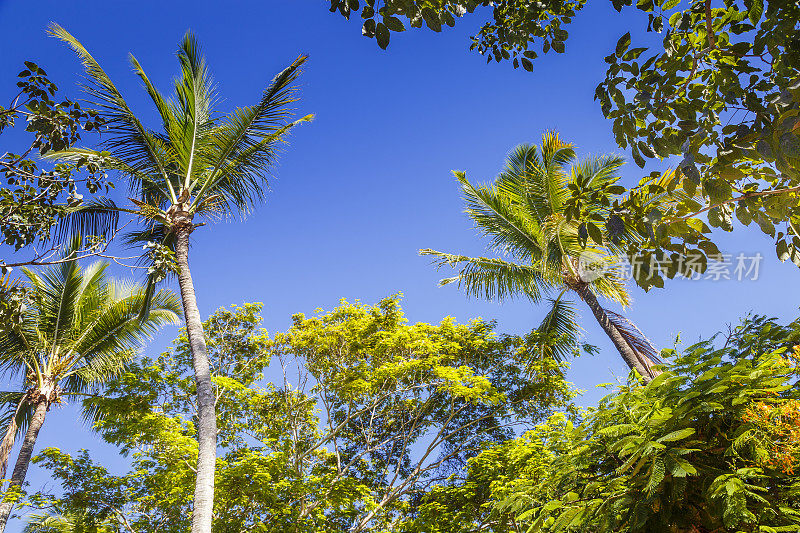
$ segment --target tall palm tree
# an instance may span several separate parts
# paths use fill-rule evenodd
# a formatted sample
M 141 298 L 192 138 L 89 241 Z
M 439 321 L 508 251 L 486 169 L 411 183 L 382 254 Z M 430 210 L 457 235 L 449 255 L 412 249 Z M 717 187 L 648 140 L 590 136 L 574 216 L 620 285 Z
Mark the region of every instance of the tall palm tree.
M 558 292 L 558 297 L 552 300 L 553 306 L 539 329 L 558 331 L 574 336 L 569 312 L 562 299 L 565 293 L 572 292 L 585 302 L 628 366 L 649 381 L 657 372 L 652 368 L 655 352 L 652 346 L 635 326 L 622 316 L 603 307 L 598 300 L 598 295 L 625 306 L 630 305 L 630 297 L 616 262 L 615 248 L 609 243 L 583 246 L 579 235 L 579 222 L 567 220 L 564 211 L 566 201 L 570 195 L 568 186 L 597 187 L 617 180 L 623 160 L 615 156 L 591 157 L 577 163 L 573 146 L 561 141 L 556 133 L 548 132 L 543 135 L 541 146 L 519 145 L 508 157 L 505 168 L 492 185 L 476 186 L 470 183 L 463 172 L 454 173 L 460 184 L 467 204 L 466 212 L 480 231 L 491 239 L 491 249 L 508 258 L 471 257 L 424 249 L 420 254 L 435 256 L 437 265 L 458 268 L 458 275 L 442 280 L 441 284 L 458 283 L 469 295 L 501 300 L 508 297 L 523 296 L 537 303 L 548 293 Z M 589 273 L 583 270 L 587 257 L 589 263 L 601 267 Z M 599 212 L 605 206 L 595 206 Z
M 10 493 L 22 487 L 40 429 L 51 406 L 96 389 L 121 370 L 128 361 L 136 355 L 136 350 L 163 325 L 179 323 L 180 302 L 171 291 L 161 290 L 152 296 L 149 311 L 143 318 L 140 312 L 146 296 L 145 287 L 109 279 L 106 274 L 107 263 L 96 262 L 83 269 L 67 256 L 67 260 L 37 273 L 31 270 L 23 269 L 31 288 L 31 303 L 25 311 L 22 322 L 0 337 L 0 369 L 22 379 L 22 392 L 4 392 L 1 398 L 9 404 L 8 428 L 1 447 L 0 466 L 5 477 L 5 466 L 15 436 L 24 432 L 24 438 L 9 483 Z M 7 496 L 0 504 L 0 533 L 4 530 L 14 504 L 14 498 Z
M 228 215 L 246 215 L 252 206 L 263 199 L 268 176 L 276 160 L 277 150 L 289 130 L 300 122 L 312 120 L 311 114 L 290 123 L 291 104 L 296 101 L 294 83 L 306 58 L 302 55 L 275 77 L 255 105 L 239 108 L 226 115 L 216 112 L 215 88 L 196 39 L 188 33 L 178 49 L 180 70 L 174 84 L 174 96 L 165 98 L 149 79 L 137 60 L 131 55 L 133 70 L 141 79 L 161 119 L 161 132 L 148 129 L 133 113 L 117 88 L 90 53 L 71 34 L 54 24 L 50 32 L 70 45 L 82 62 L 91 84 L 87 89 L 108 129 L 102 152 L 76 148 L 52 154 L 55 158 L 70 160 L 94 159 L 107 169 L 119 171 L 127 179 L 135 196 L 132 209 L 121 209 L 108 200 L 87 205 L 76 213 L 79 226 L 82 214 L 90 220 L 99 213 L 125 212 L 133 214 L 146 223 L 143 229 L 128 235 L 131 243 L 151 242 L 174 252 L 188 336 L 191 349 L 197 390 L 198 442 L 199 447 L 192 524 L 192 533 L 211 533 L 217 434 L 214 395 L 206 344 L 189 265 L 189 238 L 198 225 L 196 218 L 216 219 Z M 154 282 L 162 273 L 156 272 L 149 281 Z

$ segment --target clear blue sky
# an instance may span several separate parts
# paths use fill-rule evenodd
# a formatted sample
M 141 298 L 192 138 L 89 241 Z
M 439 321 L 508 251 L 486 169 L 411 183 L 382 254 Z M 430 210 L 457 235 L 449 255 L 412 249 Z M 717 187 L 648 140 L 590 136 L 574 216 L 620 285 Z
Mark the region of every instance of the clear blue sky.
M 577 146 L 580 155 L 617 152 L 609 125 L 592 99 L 595 85 L 604 75 L 603 59 L 626 30 L 623 19 L 605 2 L 594 2 L 576 19 L 566 53 L 538 61 L 532 74 L 503 63 L 487 65 L 482 57 L 468 51 L 468 37 L 480 22 L 474 15 L 440 34 L 421 29 L 394 36 L 387 52 L 360 35 L 359 23 L 328 12 L 325 0 L 111 2 L 107 1 L 49 2 L 34 9 L 27 1 L 0 0 L 0 102 L 13 95 L 15 78 L 25 59 L 37 61 L 68 95 L 78 97 L 79 64 L 64 45 L 45 35 L 46 24 L 55 20 L 75 35 L 95 55 L 139 114 L 154 117 L 126 58 L 133 51 L 156 84 L 166 88 L 177 69 L 173 51 L 187 28 L 198 34 L 217 80 L 225 109 L 255 102 L 272 76 L 302 52 L 310 56 L 297 113 L 316 113 L 316 122 L 297 129 L 278 169 L 267 203 L 246 221 L 201 228 L 195 233 L 191 262 L 201 311 L 205 316 L 218 307 L 248 301 L 264 302 L 265 325 L 271 333 L 287 328 L 291 314 L 335 306 L 341 297 L 371 303 L 402 290 L 406 313 L 411 321 L 437 321 L 449 314 L 462 321 L 479 316 L 497 321 L 501 332 L 524 333 L 540 322 L 543 312 L 524 301 L 499 304 L 469 300 L 454 287 L 436 288 L 439 275 L 416 250 L 427 247 L 470 254 L 484 254 L 484 246 L 467 220 L 451 169 L 463 169 L 475 181 L 491 180 L 514 144 L 539 141 L 542 132 L 552 127 Z M 739 229 L 718 239 L 726 253 L 764 254 L 759 282 L 676 281 L 647 294 L 633 287 L 634 306 L 626 312 L 659 347 L 670 345 L 678 332 L 687 341 L 715 332 L 749 311 L 793 319 L 798 306 L 789 289 L 799 276 L 794 265 L 778 263 L 770 240 L 755 229 Z M 601 347 L 600 355 L 575 361 L 569 378 L 588 391 L 583 403 L 593 403 L 600 395 L 593 386 L 626 374 L 624 364 L 587 312 L 582 313 L 588 341 Z M 76 421 L 73 408 L 54 407 L 41 434 L 39 447 L 57 446 L 70 452 L 86 446 L 113 463 L 116 452 Z M 629 184 L 642 174 L 632 162 L 624 171 Z M 152 354 L 175 336 L 171 329 L 149 350 Z M 46 482 L 35 470 L 30 478 L 34 486 Z

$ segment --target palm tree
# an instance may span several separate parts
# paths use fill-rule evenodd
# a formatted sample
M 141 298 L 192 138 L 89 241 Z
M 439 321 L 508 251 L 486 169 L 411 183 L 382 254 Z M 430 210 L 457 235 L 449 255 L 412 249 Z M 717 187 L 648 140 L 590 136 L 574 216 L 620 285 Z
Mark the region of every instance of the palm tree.
M 106 275 L 107 263 L 96 262 L 83 269 L 68 255 L 63 262 L 39 272 L 23 269 L 31 288 L 30 303 L 24 313 L 22 323 L 14 326 L 0 338 L 0 369 L 22 379 L 22 392 L 4 392 L 1 398 L 9 404 L 8 429 L 1 445 L 0 466 L 4 476 L 8 455 L 16 435 L 24 432 L 24 438 L 8 486 L 11 494 L 23 484 L 38 435 L 51 406 L 96 389 L 120 371 L 128 361 L 136 355 L 136 350 L 163 325 L 179 323 L 180 302 L 171 291 L 161 290 L 152 296 L 149 311 L 145 317 L 141 317 L 141 309 L 146 297 L 145 287 L 111 280 Z M 14 498 L 6 496 L 0 505 L 0 533 L 4 530 L 14 504 Z M 74 254 L 75 244 L 67 254 Z
M 228 215 L 246 215 L 254 205 L 264 198 L 268 175 L 276 160 L 277 150 L 289 130 L 300 122 L 312 120 L 310 115 L 289 123 L 291 103 L 296 101 L 294 83 L 306 58 L 302 55 L 272 80 L 257 104 L 236 109 L 224 117 L 216 112 L 215 88 L 196 39 L 188 33 L 178 49 L 180 70 L 174 84 L 174 95 L 168 100 L 157 90 L 135 58 L 131 56 L 132 68 L 141 79 L 161 119 L 161 132 L 150 130 L 135 116 L 117 88 L 93 57 L 76 39 L 61 27 L 53 25 L 50 32 L 64 41 L 77 53 L 90 80 L 88 91 L 108 129 L 102 152 L 77 148 L 50 154 L 54 157 L 72 161 L 90 159 L 98 161 L 103 168 L 119 171 L 127 179 L 135 196 L 133 209 L 121 209 L 108 200 L 89 204 L 77 212 L 75 219 L 80 227 L 83 215 L 90 221 L 99 213 L 128 212 L 146 222 L 146 227 L 127 236 L 130 243 L 148 243 L 168 252 L 174 251 L 187 331 L 192 354 L 197 391 L 198 443 L 199 448 L 192 525 L 192 533 L 211 533 L 217 436 L 214 393 L 206 344 L 189 265 L 189 237 L 199 225 L 196 218 L 216 219 Z M 164 274 L 156 268 L 149 281 L 151 285 Z
M 579 235 L 579 222 L 567 220 L 564 211 L 566 200 L 570 197 L 569 186 L 596 187 L 616 181 L 624 160 L 615 156 L 592 157 L 577 163 L 573 145 L 562 142 L 557 134 L 550 132 L 543 134 L 542 146 L 520 145 L 509 156 L 504 169 L 492 185 L 473 186 L 462 172 L 453 172 L 460 183 L 467 205 L 466 212 L 481 232 L 490 238 L 492 250 L 512 259 L 462 256 L 425 249 L 420 254 L 437 256 L 437 267 L 450 266 L 459 269 L 456 276 L 441 280 L 440 284 L 458 283 L 471 296 L 500 299 L 521 295 L 537 303 L 548 293 L 559 293 L 539 330 L 575 337 L 569 308 L 562 299 L 565 293 L 572 292 L 585 302 L 626 363 L 648 381 L 658 373 L 652 366 L 656 355 L 652 346 L 635 326 L 622 316 L 603 307 L 596 297 L 601 296 L 625 306 L 630 305 L 630 298 L 616 263 L 615 247 L 610 243 L 583 246 Z M 591 272 L 584 271 L 583 266 L 586 262 L 601 267 Z M 596 205 L 598 212 L 607 208 Z M 554 355 L 564 357 L 563 351 Z

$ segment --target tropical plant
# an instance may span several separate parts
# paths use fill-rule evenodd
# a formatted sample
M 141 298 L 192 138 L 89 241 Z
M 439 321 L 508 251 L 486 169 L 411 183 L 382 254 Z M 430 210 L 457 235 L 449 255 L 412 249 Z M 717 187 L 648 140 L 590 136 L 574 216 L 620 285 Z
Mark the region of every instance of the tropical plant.
M 441 280 L 440 284 L 456 283 L 472 296 L 501 300 L 519 295 L 538 303 L 548 293 L 559 292 L 544 323 L 561 324 L 572 322 L 567 310 L 561 303 L 566 292 L 571 291 L 585 302 L 628 366 L 649 381 L 657 372 L 653 367 L 655 352 L 651 344 L 631 322 L 621 315 L 602 307 L 596 296 L 603 296 L 624 306 L 630 305 L 630 298 L 620 271 L 615 265 L 619 250 L 593 226 L 583 226 L 565 217 L 565 202 L 570 196 L 570 189 L 611 189 L 619 178 L 617 172 L 624 162 L 617 156 L 592 157 L 576 163 L 573 145 L 562 142 L 557 134 L 549 132 L 543 135 L 541 146 L 519 145 L 509 156 L 505 168 L 492 185 L 476 186 L 468 181 L 464 172 L 455 172 L 467 202 L 466 212 L 483 234 L 490 238 L 492 250 L 511 257 L 513 261 L 500 258 L 471 257 L 424 249 L 419 253 L 436 256 L 437 267 L 449 266 L 459 269 L 458 275 Z M 609 206 L 598 204 L 589 207 L 602 213 Z
M 117 533 L 120 531 L 126 531 L 126 533 L 134 533 L 130 530 L 124 530 L 120 528 L 116 528 L 102 520 L 98 521 L 95 517 L 77 515 L 59 514 L 48 514 L 42 513 L 32 515 L 27 518 L 25 527 L 21 533 Z
M 706 531 L 727 532 L 797 531 L 800 526 L 800 483 L 796 474 L 800 464 L 800 396 L 797 388 L 800 322 L 784 326 L 764 317 L 748 317 L 722 344 L 717 337 L 680 350 L 665 350 L 665 371 L 646 386 L 631 382 L 605 397 L 596 408 L 590 409 L 581 424 L 574 425 L 561 418 L 540 427 L 520 441 L 519 446 L 541 446 L 545 450 L 531 466 L 523 465 L 514 476 L 499 481 L 495 487 L 499 500 L 498 511 L 513 515 L 522 529 L 551 532 L 583 531 L 688 532 Z
M 293 122 L 287 122 L 291 114 L 290 104 L 296 100 L 294 83 L 306 58 L 302 55 L 273 79 L 256 105 L 236 109 L 227 115 L 218 114 L 215 87 L 195 36 L 187 33 L 178 50 L 180 69 L 171 99 L 165 98 L 149 79 L 137 60 L 130 57 L 134 70 L 143 82 L 161 120 L 162 132 L 150 130 L 135 116 L 117 88 L 91 54 L 71 34 L 55 24 L 51 32 L 64 41 L 77 53 L 91 82 L 88 92 L 108 129 L 101 151 L 73 148 L 53 153 L 53 157 L 68 161 L 88 159 L 97 162 L 105 169 L 117 171 L 128 181 L 135 196 L 131 210 L 119 208 L 108 199 L 87 205 L 73 213 L 77 221 L 104 213 L 126 212 L 146 223 L 144 228 L 128 235 L 128 242 L 147 246 L 150 263 L 149 287 L 172 272 L 178 274 L 185 319 L 193 356 L 197 395 L 199 454 L 198 458 L 192 529 L 193 533 L 207 533 L 211 530 L 217 434 L 213 387 L 206 344 L 189 265 L 189 238 L 198 225 L 196 218 L 215 220 L 225 216 L 244 215 L 264 197 L 267 177 L 275 161 L 278 146 L 294 124 L 312 119 L 310 115 Z
M 0 533 L 4 530 L 25 478 L 39 431 L 51 406 L 83 395 L 94 390 L 121 371 L 130 360 L 137 355 L 136 349 L 163 325 L 179 323 L 180 302 L 172 292 L 161 290 L 153 295 L 149 311 L 143 318 L 140 312 L 146 296 L 144 287 L 109 279 L 105 272 L 108 263 L 96 262 L 82 269 L 74 258 L 39 272 L 25 269 L 24 273 L 31 286 L 30 302 L 21 322 L 0 338 L 0 368 L 14 377 L 22 379 L 22 391 L 2 392 L 2 401 L 8 405 L 5 421 L 8 425 L 0 450 L 3 476 L 10 451 L 17 434 L 25 434 L 5 497 L 0 505 Z M 75 254 L 75 244 L 68 253 Z

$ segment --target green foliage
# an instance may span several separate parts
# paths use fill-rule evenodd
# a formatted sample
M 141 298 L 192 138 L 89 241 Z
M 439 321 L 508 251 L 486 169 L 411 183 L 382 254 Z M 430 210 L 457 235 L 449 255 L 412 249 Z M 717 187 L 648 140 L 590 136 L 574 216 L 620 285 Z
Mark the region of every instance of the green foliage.
M 498 510 L 497 503 L 505 500 L 513 490 L 513 486 L 525 483 L 540 483 L 547 475 L 553 456 L 552 452 L 544 443 L 541 437 L 546 426 L 541 425 L 523 436 L 487 447 L 478 455 L 469 459 L 465 472 L 459 472 L 443 483 L 435 486 L 420 497 L 414 512 L 410 513 L 401 531 L 433 533 L 464 533 L 474 531 L 488 531 L 496 533 L 514 532 L 519 531 L 520 525 L 513 512 Z M 556 420 L 564 420 L 567 427 L 571 427 L 563 415 L 554 415 Z
M 777 446 L 773 430 L 757 423 L 759 411 L 794 412 L 794 418 L 774 421 L 796 427 L 798 402 L 796 344 L 800 327 L 796 322 L 785 328 L 760 316 L 747 320 L 730 334 L 721 348 L 714 345 L 713 339 L 687 347 L 681 354 L 671 349 L 663 355 L 671 360 L 663 373 L 646 386 L 632 384 L 621 387 L 587 412 L 582 423 L 576 427 L 557 417 L 531 434 L 546 450 L 545 475 L 531 478 L 523 467 L 521 477 L 504 482 L 504 489 L 510 493 L 497 510 L 512 514 L 529 531 L 795 531 L 800 525 L 799 485 L 793 469 L 800 457 L 800 434 L 794 431 L 783 449 L 791 454 L 782 462 L 773 461 Z
M 609 65 L 605 81 L 597 87 L 596 95 L 612 125 L 619 146 L 630 148 L 635 162 L 643 167 L 647 159 L 683 155 L 677 170 L 682 182 L 677 186 L 702 197 L 702 206 L 692 202 L 680 203 L 657 218 L 655 232 L 646 247 L 663 258 L 671 253 L 686 256 L 685 244 L 704 244 L 691 253 L 712 257 L 716 251 L 704 223 L 695 217 L 706 212 L 709 226 L 733 231 L 733 215 L 743 226 L 754 224 L 775 240 L 777 257 L 800 265 L 797 200 L 800 183 L 797 118 L 800 99 L 800 56 L 797 52 L 800 41 L 800 6 L 795 2 L 773 1 L 716 2 L 696 0 L 685 9 L 667 9 L 650 15 L 652 27 L 664 33 L 663 46 L 652 50 L 644 47 L 628 48 L 630 37 L 605 59 Z M 620 210 L 630 219 L 641 219 L 647 214 L 635 205 L 621 205 Z M 672 278 L 673 270 L 661 274 Z
M 105 273 L 108 263 L 95 262 L 82 270 L 75 258 L 81 239 L 76 237 L 60 262 L 38 272 L 22 269 L 31 287 L 28 292 L 29 302 L 20 319 L 0 334 L 0 368 L 15 381 L 20 382 L 17 390 L 0 393 L 0 404 L 3 410 L 2 421 L 5 431 L 0 447 L 0 477 L 4 477 L 10 452 L 18 435 L 23 433 L 25 437 L 3 500 L 4 512 L 1 527 L 5 527 L 11 509 L 21 496 L 21 489 L 38 433 L 51 406 L 69 399 L 75 400 L 99 390 L 105 382 L 117 375 L 137 354 L 137 349 L 163 325 L 178 322 L 179 302 L 171 292 L 162 290 L 153 296 L 150 312 L 142 318 L 141 313 L 146 290 L 142 287 L 109 279 Z
M 216 386 L 220 455 L 217 464 L 214 529 L 221 532 L 262 531 L 385 531 L 400 528 L 428 486 L 461 471 L 486 445 L 511 438 L 517 426 L 529 427 L 550 415 L 554 409 L 571 409 L 572 391 L 552 358 L 537 359 L 521 337 L 497 337 L 491 324 L 479 320 L 462 325 L 449 318 L 438 324 L 407 324 L 396 296 L 372 306 L 344 302 L 335 310 L 310 317 L 294 315 L 292 328 L 271 338 L 259 326 L 260 303 L 219 310 L 204 324 Z M 188 339 L 182 334 L 173 348 L 156 359 L 137 363 L 109 385 L 105 393 L 86 402 L 101 436 L 133 457 L 133 470 L 122 476 L 113 476 L 84 456 L 74 458 L 51 448 L 37 460 L 54 473 L 65 489 L 63 494 L 48 496 L 55 514 L 110 517 L 108 503 L 124 515 L 135 531 L 185 531 L 190 508 L 196 456 L 194 390 Z M 269 374 L 279 376 L 275 383 L 264 379 Z
M 70 501 L 71 505 L 65 505 L 59 501 L 51 501 L 46 505 L 48 512 L 28 516 L 24 533 L 131 533 L 130 525 L 125 518 L 125 506 L 133 492 L 126 478 L 113 476 L 103 467 L 93 463 L 85 451 L 78 454 L 76 458 L 63 455 L 56 448 L 47 448 L 37 459 L 47 466 L 54 480 L 62 481 L 69 479 L 71 484 L 65 484 L 65 501 Z M 91 513 L 84 511 L 89 505 L 93 506 Z M 92 491 L 86 491 L 83 487 L 92 487 Z
M 26 288 L 19 279 L 13 280 L 7 275 L 3 275 L 0 279 L 0 335 L 9 332 L 12 328 L 20 325 L 27 307 L 29 294 Z
M 70 147 L 80 139 L 82 132 L 98 130 L 102 124 L 95 111 L 85 110 L 77 103 L 68 99 L 56 101 L 57 88 L 41 67 L 27 60 L 24 71 L 19 72 L 17 86 L 18 92 L 7 107 L 0 106 L 0 134 L 11 128 L 24 126 L 24 131 L 31 135 L 30 142 L 16 153 L 8 151 L 0 155 L 0 172 L 8 185 L 0 190 L 0 236 L 3 244 L 13 247 L 17 251 L 35 242 L 45 243 L 51 240 L 53 230 L 58 228 L 69 209 L 82 204 L 82 192 L 95 193 L 103 187 L 108 188 L 110 184 L 97 165 L 81 159 L 69 164 L 56 165 L 52 170 L 41 169 L 34 157 Z M 46 255 L 36 254 L 33 258 L 12 264 L 28 264 L 41 262 Z M 107 231 L 108 227 L 96 225 L 92 234 L 99 235 Z M 4 274 L 7 268 L 6 261 L 0 261 Z M 85 170 L 85 175 L 76 175 Z
M 177 323 L 180 304 L 171 292 L 161 291 L 156 295 L 151 313 L 143 320 L 138 316 L 145 290 L 141 287 L 109 279 L 105 273 L 108 263 L 96 262 L 82 269 L 73 258 L 75 243 L 62 262 L 37 272 L 24 270 L 30 286 L 30 304 L 23 315 L 21 323 L 13 327 L 0 338 L 0 366 L 14 377 L 21 377 L 24 390 L 53 392 L 48 401 L 59 401 L 62 390 L 69 393 L 83 393 L 121 370 L 137 349 L 163 325 Z M 30 403 L 38 402 L 38 392 L 31 395 Z
M 531 72 L 533 66 L 532 61 L 539 56 L 534 47 L 545 53 L 551 50 L 563 54 L 568 33 L 564 28 L 584 5 L 586 0 L 563 0 L 531 2 L 520 0 L 503 0 L 495 2 L 484 0 L 390 0 L 383 2 L 365 0 L 363 7 L 358 0 L 331 0 L 330 12 L 338 12 L 347 19 L 361 8 L 362 34 L 369 38 L 375 38 L 379 46 L 385 49 L 389 44 L 391 32 L 404 32 L 407 24 L 414 29 L 425 26 L 438 33 L 445 27 L 454 27 L 457 19 L 468 13 L 491 11 L 491 20 L 484 23 L 472 40 L 471 49 L 485 55 L 488 61 L 512 60 L 515 69 L 520 66 Z
M 605 116 L 610 119 L 617 144 L 630 150 L 634 161 L 643 168 L 649 159 L 664 159 L 680 155 L 675 178 L 669 187 L 652 183 L 660 177 L 652 174 L 631 190 L 626 202 L 620 202 L 599 217 L 580 217 L 578 211 L 566 215 L 580 221 L 584 241 L 589 231 L 599 234 L 602 225 L 622 242 L 628 255 L 638 255 L 644 265 L 655 261 L 664 268 L 641 270 L 635 281 L 644 288 L 663 287 L 664 279 L 686 273 L 686 263 L 704 272 L 708 261 L 720 257 L 710 233 L 712 227 L 732 232 L 735 218 L 743 225 L 754 225 L 775 240 L 777 258 L 800 265 L 800 214 L 797 207 L 800 182 L 800 7 L 797 2 L 781 0 L 610 0 L 617 11 L 631 5 L 647 14 L 647 28 L 634 13 L 625 12 L 632 22 L 605 59 L 608 66 L 605 78 L 594 91 Z M 427 26 L 436 31 L 465 13 L 491 11 L 490 20 L 481 27 L 471 46 L 491 60 L 509 60 L 529 71 L 540 53 L 564 51 L 572 17 L 586 5 L 584 0 L 499 1 L 465 0 L 431 1 L 388 0 L 384 3 L 332 0 L 330 9 L 348 17 L 361 8 L 364 35 L 377 38 L 379 46 L 388 46 L 390 31 L 403 31 L 402 17 L 413 27 Z M 685 198 L 664 210 L 636 201 L 637 196 L 664 195 L 685 192 Z M 663 39 L 650 46 L 637 45 L 647 31 L 663 34 Z M 613 205 L 620 193 L 603 194 L 596 195 Z M 622 225 L 636 230 L 623 239 Z

